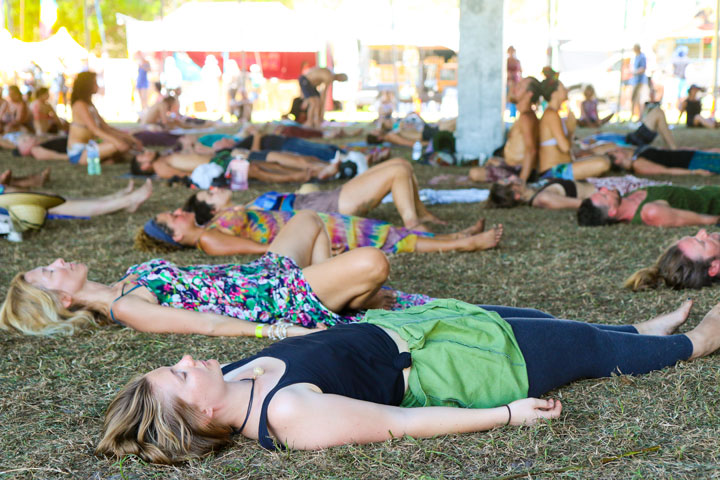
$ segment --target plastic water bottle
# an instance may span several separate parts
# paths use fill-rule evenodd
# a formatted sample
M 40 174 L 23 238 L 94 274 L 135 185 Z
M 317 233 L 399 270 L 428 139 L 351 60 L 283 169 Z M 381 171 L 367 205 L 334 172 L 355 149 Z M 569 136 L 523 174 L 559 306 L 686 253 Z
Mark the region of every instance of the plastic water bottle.
M 101 172 L 100 158 L 99 151 L 97 143 L 92 140 L 88 142 L 87 151 L 87 167 L 88 175 L 100 175 L 102 171 Z
M 248 189 L 248 178 L 249 162 L 243 157 L 236 157 L 228 164 L 228 169 L 230 173 L 230 186 L 231 190 L 244 190 Z
M 412 151 L 412 160 L 414 161 L 418 161 L 421 159 L 422 155 L 422 142 L 418 141 L 414 143 Z

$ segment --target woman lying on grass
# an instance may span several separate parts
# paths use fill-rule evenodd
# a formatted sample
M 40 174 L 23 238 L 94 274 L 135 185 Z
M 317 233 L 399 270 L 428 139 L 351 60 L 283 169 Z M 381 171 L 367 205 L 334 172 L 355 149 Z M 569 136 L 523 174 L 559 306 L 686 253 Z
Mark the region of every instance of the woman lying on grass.
M 281 194 L 270 192 L 260 197 L 255 203 L 263 203 L 259 208 L 278 210 L 313 210 L 326 213 L 340 213 L 346 215 L 366 216 L 370 210 L 378 206 L 388 193 L 392 193 L 393 201 L 405 228 L 426 231 L 425 223 L 446 224 L 429 211 L 420 199 L 418 181 L 408 160 L 397 157 L 376 165 L 349 180 L 334 190 L 320 191 L 302 194 Z M 194 212 L 199 225 L 205 225 L 220 211 L 233 206 L 231 191 L 226 189 L 213 189 L 194 193 L 185 203 L 184 210 Z
M 165 252 L 177 250 L 185 247 L 198 249 L 209 255 L 259 254 L 267 251 L 271 243 L 295 215 L 294 211 L 267 211 L 236 206 L 221 210 L 206 226 L 198 226 L 194 214 L 178 209 L 173 212 L 165 212 L 148 221 L 136 234 L 135 247 L 142 251 Z M 382 221 L 346 215 L 318 213 L 330 239 L 333 251 L 337 253 L 363 247 L 376 247 L 387 253 L 461 251 L 479 251 L 496 247 L 502 236 L 502 225 L 484 232 L 484 218 L 468 229 L 459 232 L 447 234 L 434 234 L 397 227 Z
M 205 265 L 179 267 L 160 258 L 131 267 L 120 281 L 107 285 L 87 280 L 88 268 L 83 264 L 66 263 L 61 258 L 47 266 L 20 273 L 11 281 L 6 299 L 0 310 L 0 328 L 31 334 L 73 333 L 75 329 L 95 323 L 96 319 L 111 320 L 139 331 L 162 333 L 191 333 L 220 336 L 268 336 L 270 330 L 252 322 L 275 323 L 283 320 L 297 325 L 273 330 L 279 335 L 304 335 L 319 324 L 331 325 L 356 321 L 360 314 L 340 314 L 347 309 L 352 310 L 395 306 L 400 303 L 425 303 L 429 298 L 421 295 L 400 295 L 396 299 L 388 290 L 379 291 L 389 272 L 389 265 L 382 251 L 371 248 L 358 249 L 330 259 L 330 244 L 322 223 L 313 212 L 299 212 L 276 238 L 266 255 L 249 264 Z
M 338 445 L 379 442 L 407 435 L 421 437 L 488 430 L 505 425 L 532 425 L 540 419 L 560 417 L 562 406 L 558 400 L 533 398 L 578 379 L 607 377 L 614 373 L 641 374 L 707 355 L 720 347 L 720 305 L 711 310 L 697 327 L 686 334 L 671 335 L 686 319 L 692 304 L 689 300 L 675 312 L 635 325 L 597 325 L 561 320 L 539 311 L 499 307 L 497 313 L 455 300 L 438 300 L 400 312 L 369 311 L 361 323 L 339 326 L 307 336 L 283 340 L 250 357 L 222 366 L 216 360 L 198 361 L 186 354 L 176 365 L 156 369 L 129 382 L 113 400 L 106 413 L 103 435 L 96 452 L 121 457 L 130 453 L 154 463 L 173 463 L 203 456 L 232 442 L 232 434 L 243 434 L 267 448 L 321 449 Z
M 709 233 L 704 229 L 700 229 L 696 235 L 683 237 L 663 252 L 652 266 L 638 270 L 626 280 L 625 287 L 636 291 L 651 288 L 656 288 L 663 285 L 676 289 L 692 288 L 697 289 L 711 285 L 720 278 L 720 232 Z

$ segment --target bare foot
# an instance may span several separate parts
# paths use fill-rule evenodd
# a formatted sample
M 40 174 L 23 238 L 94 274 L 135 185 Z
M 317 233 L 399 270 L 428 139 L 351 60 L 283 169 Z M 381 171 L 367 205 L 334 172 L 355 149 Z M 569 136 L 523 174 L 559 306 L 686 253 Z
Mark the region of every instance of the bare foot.
M 12 178 L 12 173 L 9 169 L 0 174 L 0 184 L 5 185 L 7 185 L 11 182 Z
M 40 185 L 38 186 L 42 186 L 50 180 L 51 168 L 47 166 L 40 174 Z
M 366 301 L 362 308 L 365 309 L 379 309 L 390 310 L 395 303 L 396 299 L 395 291 L 393 290 L 382 288 L 374 295 Z
M 691 340 L 693 347 L 693 351 L 690 359 L 695 359 L 712 353 L 720 347 L 720 302 L 708 312 L 700 323 L 692 330 L 685 335 Z
M 481 218 L 472 226 L 460 231 L 459 233 L 464 236 L 471 236 L 480 233 L 484 232 L 485 222 L 485 218 Z
M 446 221 L 442 220 L 430 213 L 430 212 L 426 211 L 423 215 L 419 217 L 420 224 L 421 223 L 425 223 L 427 222 L 442 225 L 446 225 L 449 223 Z
M 472 236 L 466 238 L 464 246 L 459 249 L 461 251 L 477 251 L 495 248 L 499 243 L 503 234 L 503 225 L 500 224 L 495 226 L 491 229 L 485 232 Z
M 152 181 L 149 179 L 147 179 L 143 186 L 133 191 L 128 195 L 130 203 L 125 209 L 127 211 L 131 213 L 135 212 L 152 194 Z
M 693 305 L 693 299 L 687 299 L 677 310 L 654 318 L 645 322 L 634 325 L 639 334 L 661 336 L 671 335 L 676 329 L 686 321 Z
M 333 178 L 339 171 L 340 166 L 340 162 L 332 162 L 318 171 L 317 178 L 320 180 L 325 180 Z
M 130 194 L 134 190 L 135 186 L 134 180 L 130 179 L 128 182 L 127 186 L 121 189 L 113 194 L 110 195 L 115 198 L 120 198 Z

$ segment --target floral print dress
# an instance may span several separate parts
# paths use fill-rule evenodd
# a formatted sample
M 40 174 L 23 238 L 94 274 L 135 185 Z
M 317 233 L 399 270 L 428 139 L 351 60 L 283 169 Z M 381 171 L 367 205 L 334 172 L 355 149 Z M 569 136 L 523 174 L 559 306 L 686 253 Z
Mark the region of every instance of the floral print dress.
M 330 326 L 340 323 L 352 323 L 364 317 L 362 311 L 344 315 L 336 314 L 324 306 L 312 290 L 301 269 L 291 258 L 272 253 L 268 253 L 254 261 L 247 264 L 198 265 L 181 267 L 162 259 L 156 259 L 128 268 L 126 276 L 133 275 L 132 283 L 144 286 L 154 294 L 161 305 L 193 311 L 214 313 L 249 321 L 267 323 L 285 321 L 311 328 L 320 323 Z M 397 292 L 394 309 L 401 309 L 426 303 L 432 298 L 426 296 Z

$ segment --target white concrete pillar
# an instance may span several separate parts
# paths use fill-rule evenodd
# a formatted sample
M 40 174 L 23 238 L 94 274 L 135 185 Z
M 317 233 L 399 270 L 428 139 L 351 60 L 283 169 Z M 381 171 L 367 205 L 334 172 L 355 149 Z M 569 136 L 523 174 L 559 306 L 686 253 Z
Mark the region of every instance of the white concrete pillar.
M 503 19 L 504 9 L 503 0 L 460 0 L 460 34 L 458 68 L 458 117 L 456 133 L 456 146 L 459 154 L 464 157 L 488 156 L 503 143 L 504 127 L 503 121 L 504 83 L 503 75 L 505 58 L 503 50 Z

